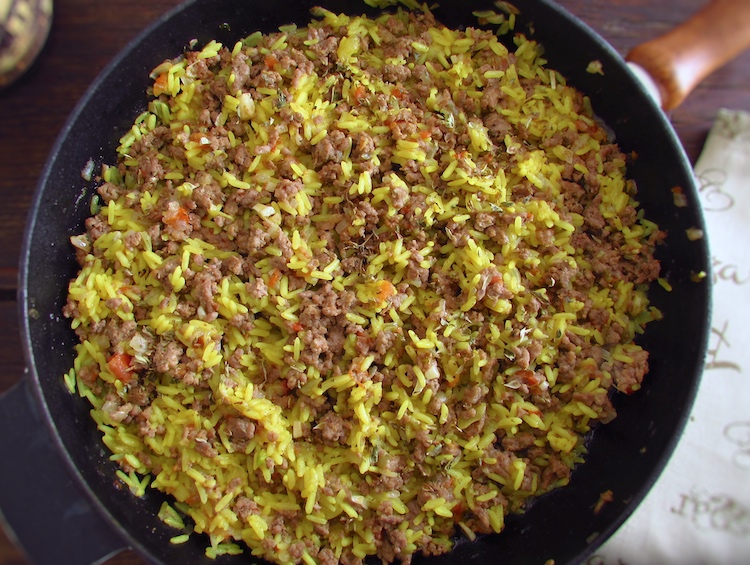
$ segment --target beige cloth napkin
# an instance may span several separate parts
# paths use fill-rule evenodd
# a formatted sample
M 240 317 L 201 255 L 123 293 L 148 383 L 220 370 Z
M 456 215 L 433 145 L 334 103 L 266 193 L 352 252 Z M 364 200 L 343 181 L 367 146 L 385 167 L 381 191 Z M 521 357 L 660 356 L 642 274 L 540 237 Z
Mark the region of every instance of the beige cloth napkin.
M 674 454 L 663 474 L 642 504 L 617 533 L 588 561 L 586 565 L 697 564 L 741 565 L 750 563 L 750 112 L 720 110 L 695 168 L 705 215 L 714 269 L 714 308 L 706 367 L 690 420 Z

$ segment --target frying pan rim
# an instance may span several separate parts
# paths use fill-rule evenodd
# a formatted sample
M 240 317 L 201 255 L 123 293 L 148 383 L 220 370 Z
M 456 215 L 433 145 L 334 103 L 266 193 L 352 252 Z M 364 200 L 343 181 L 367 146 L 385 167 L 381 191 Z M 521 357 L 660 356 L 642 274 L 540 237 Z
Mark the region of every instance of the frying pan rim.
M 28 283 L 32 239 L 37 223 L 42 197 L 48 187 L 51 174 L 58 161 L 60 152 L 74 125 L 96 95 L 102 85 L 148 36 L 168 20 L 202 0 L 186 0 L 155 19 L 125 45 L 107 64 L 90 84 L 74 107 L 56 138 L 41 173 L 31 202 L 21 247 L 18 292 L 18 308 L 22 338 L 22 347 L 28 375 L 23 377 L 33 384 L 30 388 L 37 404 L 41 408 L 44 422 L 56 451 L 61 457 L 68 471 L 98 513 L 106 519 L 108 526 L 122 538 L 124 546 L 134 549 L 143 557 L 151 560 L 151 551 L 129 532 L 112 514 L 110 510 L 100 499 L 78 469 L 58 430 L 52 413 L 47 403 L 33 353 L 30 322 Z M 694 405 L 700 382 L 700 372 L 697 368 L 698 376 L 692 383 L 689 399 L 676 423 L 675 430 L 666 447 L 664 455 L 652 467 L 648 477 L 638 489 L 638 495 L 623 508 L 619 515 L 599 537 L 603 541 L 591 543 L 589 556 L 631 516 L 662 474 L 676 448 Z M 598 42 L 600 48 L 619 60 L 624 67 L 625 62 L 611 44 L 579 18 L 551 0 L 536 0 L 574 24 Z M 658 125 L 670 139 L 674 148 L 678 149 L 679 165 L 687 171 L 691 168 L 683 147 L 665 113 L 657 111 L 662 123 Z M 698 346 L 704 358 L 707 349 L 709 336 L 707 327 Z M 712 306 L 709 276 L 706 282 L 709 288 L 705 319 L 710 320 Z M 640 89 L 643 97 L 649 99 L 643 86 L 633 77 L 633 88 Z

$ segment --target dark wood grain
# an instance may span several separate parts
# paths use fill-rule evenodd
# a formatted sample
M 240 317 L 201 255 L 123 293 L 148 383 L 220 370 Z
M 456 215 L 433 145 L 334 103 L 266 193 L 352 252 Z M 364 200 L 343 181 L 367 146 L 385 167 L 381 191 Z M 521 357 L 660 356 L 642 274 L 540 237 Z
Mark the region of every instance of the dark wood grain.
M 3 204 L 0 208 L 0 335 L 0 393 L 22 378 L 23 368 L 15 300 L 17 269 L 24 224 L 36 182 L 47 156 L 64 121 L 86 88 L 111 58 L 151 21 L 177 4 L 176 0 L 56 0 L 54 22 L 48 43 L 37 63 L 20 81 L 0 94 L 0 192 Z M 560 0 L 559 3 L 590 25 L 624 55 L 636 45 L 669 30 L 704 5 L 705 0 Z M 707 79 L 670 117 L 691 161 L 696 160 L 718 109 L 722 107 L 750 110 L 750 53 L 745 53 Z M 6 537 L 0 534 L 0 565 L 23 565 L 27 561 Z M 115 557 L 107 563 L 118 565 L 139 565 L 145 562 L 128 551 Z

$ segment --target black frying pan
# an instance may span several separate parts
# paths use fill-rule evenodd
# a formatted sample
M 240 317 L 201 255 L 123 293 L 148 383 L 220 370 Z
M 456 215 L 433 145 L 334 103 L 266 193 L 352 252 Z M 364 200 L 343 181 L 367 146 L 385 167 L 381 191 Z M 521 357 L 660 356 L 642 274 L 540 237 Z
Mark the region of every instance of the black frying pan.
M 151 561 L 159 563 L 210 563 L 203 553 L 207 540 L 192 535 L 189 543 L 175 547 L 167 541 L 176 533 L 155 517 L 164 497 L 151 490 L 140 500 L 115 483 L 115 469 L 88 414 L 88 402 L 68 393 L 61 378 L 72 364 L 76 339 L 62 313 L 68 281 L 78 270 L 68 238 L 82 231 L 94 185 L 80 178 L 86 161 L 114 162 L 118 140 L 145 106 L 149 71 L 164 59 L 178 54 L 194 37 L 202 44 L 213 37 L 229 45 L 255 30 L 270 31 L 289 22 L 306 23 L 313 3 L 349 13 L 366 11 L 363 3 L 343 0 L 278 0 L 270 3 L 247 0 L 190 0 L 152 25 L 111 63 L 82 99 L 60 135 L 42 175 L 30 212 L 21 263 L 19 302 L 28 375 L 0 401 L 0 509 L 33 560 L 39 563 L 88 563 L 129 546 Z M 651 371 L 641 392 L 614 400 L 619 417 L 594 433 L 587 462 L 575 471 L 569 486 L 540 498 L 525 515 L 508 518 L 505 532 L 460 545 L 444 557 L 415 560 L 419 563 L 466 563 L 541 564 L 552 558 L 556 565 L 583 561 L 622 524 L 648 492 L 672 452 L 688 416 L 702 370 L 708 332 L 710 277 L 694 283 L 694 274 L 709 271 L 707 242 L 687 240 L 686 229 L 704 228 L 690 166 L 667 119 L 633 77 L 617 53 L 593 31 L 548 0 L 517 0 L 520 27 L 544 44 L 549 64 L 591 97 L 596 112 L 614 132 L 622 150 L 639 154 L 629 173 L 638 183 L 640 200 L 648 216 L 669 232 L 660 252 L 664 275 L 675 289 L 669 293 L 655 285 L 650 299 L 666 315 L 663 321 L 649 325 L 641 342 L 651 353 Z M 492 8 L 491 0 L 444 1 L 435 12 L 439 20 L 453 28 L 477 23 L 471 11 Z M 689 206 L 676 208 L 671 188 L 682 186 Z M 615 500 L 594 511 L 601 492 L 612 490 Z M 585 72 L 593 58 L 602 62 L 605 76 Z M 247 563 L 251 557 L 221 557 L 218 563 Z

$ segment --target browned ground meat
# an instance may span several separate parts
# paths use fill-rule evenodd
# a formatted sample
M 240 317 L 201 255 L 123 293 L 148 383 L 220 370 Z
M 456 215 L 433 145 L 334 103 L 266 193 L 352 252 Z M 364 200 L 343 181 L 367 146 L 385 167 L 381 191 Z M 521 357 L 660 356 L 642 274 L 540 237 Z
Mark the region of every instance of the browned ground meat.
M 200 106 L 189 123 L 160 123 L 131 142 L 120 166 L 97 188 L 103 202 L 113 208 L 86 220 L 86 234 L 75 241 L 80 265 L 109 271 L 112 288 L 90 279 L 102 303 L 71 293 L 64 314 L 78 320 L 89 317 L 75 332 L 105 357 L 83 362 L 77 377 L 99 397 L 108 424 L 127 426 L 149 445 L 173 436 L 180 446 L 136 457 L 199 478 L 200 488 L 172 493 L 211 512 L 234 522 L 227 529 L 270 558 L 300 563 L 307 555 L 323 565 L 363 562 L 352 544 L 354 524 L 373 534 L 371 552 L 385 562 L 410 563 L 415 546 L 426 555 L 446 553 L 455 524 L 486 534 L 502 528 L 498 515 L 522 509 L 529 497 L 566 483 L 591 426 L 615 418 L 610 392 L 635 393 L 648 370 L 648 353 L 633 344 L 633 337 L 653 316 L 641 294 L 660 273 L 653 251 L 664 235 L 642 220 L 634 202 L 635 187 L 621 176 L 627 160 L 589 113 L 582 94 L 559 84 L 554 96 L 565 96 L 573 114 L 559 124 L 542 119 L 553 107 L 547 74 L 517 71 L 534 63 L 535 46 L 522 56 L 487 47 L 496 37 L 491 31 L 469 30 L 472 73 L 461 79 L 463 53 L 450 55 L 455 67 L 448 73 L 426 55 L 440 49 L 430 12 L 386 17 L 374 33 L 351 37 L 328 16 L 315 26 L 254 39 L 234 52 L 224 46 L 211 56 L 188 50 L 179 63 L 187 68 L 179 88 L 191 88 Z M 157 78 L 154 94 L 177 117 L 182 111 Z M 313 107 L 298 91 L 309 82 L 327 85 Z M 308 453 L 331 455 L 317 470 L 298 467 Z M 360 51 L 356 73 L 344 55 L 354 42 Z M 333 499 L 342 510 L 324 521 L 307 518 L 328 511 Z M 209 472 L 213 463 L 233 478 L 223 485 Z M 294 499 L 271 509 L 262 493 Z M 408 536 L 429 522 L 431 530 L 415 541 Z M 115 218 L 117 205 L 128 208 L 134 218 Z M 207 464 L 180 458 L 182 448 Z M 223 468 L 241 455 L 241 470 Z M 303 525 L 316 534 L 298 540 Z M 159 401 L 179 389 L 167 406 Z

